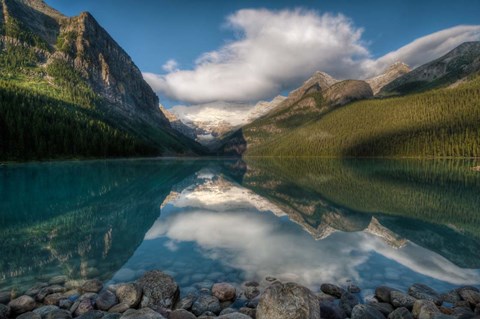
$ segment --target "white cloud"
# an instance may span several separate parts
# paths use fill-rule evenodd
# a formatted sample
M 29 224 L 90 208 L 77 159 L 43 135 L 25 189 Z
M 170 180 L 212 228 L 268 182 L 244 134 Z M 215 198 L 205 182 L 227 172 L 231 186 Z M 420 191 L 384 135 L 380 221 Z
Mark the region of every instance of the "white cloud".
M 227 25 L 240 36 L 217 50 L 202 54 L 197 60 L 193 70 L 178 70 L 176 62 L 170 59 L 163 68 L 169 73 L 162 75 L 145 73 L 144 77 L 157 92 L 171 99 L 194 104 L 215 101 L 231 101 L 242 102 L 255 101 L 272 97 L 284 89 L 297 86 L 317 70 L 326 72 L 337 78 L 360 78 L 375 75 L 397 60 L 401 60 L 412 66 L 420 65 L 447 52 L 463 42 L 480 39 L 480 26 L 459 26 L 437 32 L 418 39 L 409 44 L 378 59 L 373 59 L 367 45 L 362 39 L 362 29 L 354 25 L 353 21 L 344 15 L 320 14 L 314 11 L 300 10 L 287 10 L 277 11 L 249 9 L 238 11 L 227 18 Z
M 169 59 L 162 67 L 164 71 L 169 72 L 169 73 L 174 72 L 178 70 L 178 64 L 176 60 L 172 59 Z

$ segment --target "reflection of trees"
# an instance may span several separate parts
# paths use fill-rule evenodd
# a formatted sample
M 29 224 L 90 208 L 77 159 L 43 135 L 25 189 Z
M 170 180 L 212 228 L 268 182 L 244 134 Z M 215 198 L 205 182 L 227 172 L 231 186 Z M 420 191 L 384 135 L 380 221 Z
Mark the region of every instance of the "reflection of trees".
M 392 244 L 401 246 L 401 242 L 391 242 L 393 234 L 385 234 L 386 228 L 392 232 L 440 254 L 459 266 L 466 267 L 480 267 L 478 253 L 480 249 L 480 197 L 478 191 L 480 187 L 480 179 L 477 173 L 470 170 L 472 161 L 394 160 L 354 160 L 320 159 L 247 159 L 249 169 L 244 178 L 244 185 L 280 206 L 292 219 L 300 224 L 316 238 L 323 238 L 336 230 L 349 231 L 364 230 L 382 234 Z M 371 222 L 372 215 L 376 217 L 377 224 Z

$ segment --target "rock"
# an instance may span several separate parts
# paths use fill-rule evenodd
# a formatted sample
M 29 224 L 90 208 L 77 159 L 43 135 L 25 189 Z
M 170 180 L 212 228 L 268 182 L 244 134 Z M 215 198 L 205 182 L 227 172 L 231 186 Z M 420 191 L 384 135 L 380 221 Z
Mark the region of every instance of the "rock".
M 266 278 L 265 276 L 265 280 L 269 282 L 273 282 L 277 280 L 275 277 L 271 276 L 267 276 Z
M 316 295 L 320 302 L 332 302 L 337 299 L 337 298 L 331 295 L 325 293 L 321 291 L 317 293 L 316 294 Z
M 358 304 L 357 305 L 353 307 L 351 314 L 351 319 L 385 319 L 385 317 L 381 312 L 370 305 Z
M 81 301 L 85 300 L 86 299 L 94 300 L 98 298 L 98 294 L 94 293 L 85 293 L 79 297 L 78 300 Z
M 412 314 L 415 318 L 422 319 L 431 319 L 434 313 L 440 313 L 440 310 L 439 310 L 434 302 L 430 300 L 423 299 L 421 300 L 416 300 L 413 306 Z
M 45 318 L 47 314 L 51 312 L 60 309 L 56 306 L 52 305 L 47 305 L 33 310 L 33 312 L 41 316 L 42 319 L 44 319 Z
M 447 302 L 453 304 L 454 304 L 462 299 L 461 298 L 457 291 L 458 290 L 453 289 L 447 293 L 441 294 L 440 297 L 444 302 Z
M 320 319 L 320 307 L 317 297 L 308 289 L 295 283 L 289 283 L 283 284 L 279 283 L 275 283 L 266 288 L 260 298 L 256 315 L 257 319 Z
M 345 291 L 344 289 L 335 285 L 326 283 L 327 284 L 322 284 L 320 288 L 322 292 L 334 296 L 338 298 L 340 298 Z
M 40 315 L 33 312 L 27 312 L 22 314 L 19 316 L 15 318 L 19 319 L 41 319 L 41 317 Z
M 208 295 L 200 295 L 197 299 L 193 304 L 192 308 L 192 312 L 196 315 L 199 316 L 205 313 L 206 312 L 211 312 L 215 314 L 219 314 L 221 310 L 221 309 L 219 301 L 216 297 Z
M 348 292 L 344 292 L 341 297 L 339 305 L 344 311 L 347 315 L 349 317 L 351 317 L 352 311 L 355 306 L 360 303 L 358 297 Z
M 231 301 L 235 300 L 236 296 L 236 288 L 230 284 L 226 283 L 217 283 L 212 286 L 212 295 L 216 297 L 220 302 L 229 301 Z
M 115 293 L 117 297 L 120 302 L 128 305 L 133 308 L 137 306 L 140 302 L 142 297 L 142 290 L 140 286 L 135 283 L 130 283 L 128 284 L 122 284 L 117 286 L 115 292 Z
M 468 301 L 470 305 L 470 306 L 474 307 L 478 304 L 480 303 L 480 292 L 470 289 L 463 288 L 465 289 L 459 289 L 459 294 L 463 300 Z
M 321 318 L 324 319 L 342 319 L 346 318 L 346 315 L 344 311 L 337 305 L 333 303 L 329 302 L 320 302 L 320 308 Z
M 408 309 L 412 309 L 416 299 L 413 297 L 404 293 L 397 291 L 393 290 L 395 291 L 391 291 L 390 295 L 391 303 L 394 307 L 398 308 L 399 307 L 404 307 Z
M 102 319 L 119 319 L 121 316 L 121 314 L 117 313 L 108 313 L 104 315 Z
M 245 297 L 248 299 L 253 299 L 260 295 L 260 290 L 255 286 L 247 286 L 246 288 L 245 286 L 244 293 L 243 291 Z
M 31 311 L 35 308 L 36 304 L 34 299 L 31 297 L 26 295 L 22 295 L 22 296 L 10 301 L 8 305 L 10 309 L 11 314 L 16 315 Z
M 100 293 L 98 297 L 95 301 L 96 305 L 99 310 L 108 311 L 110 308 L 118 303 L 118 300 L 115 294 L 108 290 L 106 290 L 101 293 Z
M 92 279 L 94 280 L 89 280 L 84 283 L 81 287 L 81 290 L 84 292 L 98 293 L 103 287 L 103 283 L 100 281 L 96 279 Z
M 0 292 L 0 304 L 8 304 L 8 303 L 11 299 L 11 293 L 8 291 L 3 291 L 5 292 Z
M 244 286 L 249 287 L 258 287 L 259 285 L 259 283 L 255 281 L 247 281 L 249 282 L 245 282 L 244 285 Z
M 78 307 L 75 309 L 74 314 L 76 316 L 80 316 L 88 312 L 89 311 L 93 310 L 93 305 L 91 300 L 87 298 L 79 302 Z
M 456 318 L 450 315 L 447 315 L 443 313 L 433 313 L 432 315 L 432 319 L 454 319 Z
M 191 294 L 190 294 L 180 300 L 176 303 L 174 308 L 177 309 L 181 309 L 190 310 L 193 304 L 197 297 L 195 295 Z
M 462 319 L 466 319 L 474 317 L 474 312 L 468 307 L 457 307 L 453 309 L 453 311 L 452 315 L 457 318 Z
M 475 317 L 476 316 L 480 316 L 480 303 L 478 304 L 477 304 L 474 310 Z
M 63 275 L 57 275 L 59 276 L 55 276 L 50 279 L 48 284 L 51 285 L 62 285 L 67 282 L 68 278 L 67 276 Z
M 461 301 L 456 302 L 454 305 L 455 308 L 460 307 L 464 307 L 469 308 L 470 306 L 469 302 L 464 300 L 459 300 Z
M 413 319 L 413 317 L 412 315 L 407 308 L 403 307 L 401 307 L 396 309 L 388 315 L 388 319 Z
M 257 308 L 259 302 L 259 298 L 255 298 L 255 299 L 248 300 L 245 302 L 245 306 L 251 308 Z
M 245 315 L 250 316 L 248 317 L 256 319 L 256 309 L 254 309 L 247 307 L 241 307 L 238 312 Z
M 99 319 L 103 317 L 104 315 L 105 314 L 101 311 L 97 310 L 91 310 L 76 318 L 77 319 Z
M 170 314 L 169 319 L 196 319 L 197 317 L 193 314 L 183 309 L 179 309 L 172 311 Z
M 58 304 L 58 305 L 61 309 L 65 309 L 67 310 L 71 308 L 73 304 L 73 301 L 69 299 L 61 299 Z
M 457 289 L 458 293 L 459 292 L 462 290 L 474 290 L 472 291 L 480 292 L 480 289 L 477 288 L 473 286 L 463 286 Z
M 453 313 L 453 309 L 451 308 L 446 307 L 442 306 L 438 307 L 441 312 L 448 315 L 452 315 Z
M 64 285 L 65 288 L 68 289 L 74 289 L 79 288 L 87 281 L 83 280 L 68 280 Z
M 0 304 L 0 319 L 7 319 L 9 317 L 10 313 L 10 308 L 7 306 L 3 304 Z
M 387 303 L 391 303 L 391 300 L 390 295 L 392 291 L 399 291 L 395 289 L 387 286 L 380 286 L 375 289 L 375 296 L 379 301 Z
M 369 305 L 381 312 L 386 318 L 394 309 L 392 305 L 388 303 L 378 302 L 380 303 L 370 303 Z
M 119 318 L 124 319 L 165 319 L 165 317 L 160 314 L 149 308 L 142 308 L 137 310 L 133 309 L 129 309 Z
M 128 304 L 122 303 L 118 303 L 120 304 L 115 305 L 108 310 L 109 313 L 123 313 L 127 310 L 131 308 L 130 307 Z
M 48 284 L 46 283 L 38 283 L 32 287 L 25 292 L 24 294 L 29 296 L 33 297 L 39 293 L 42 289 L 48 286 Z
M 60 309 L 58 309 L 48 313 L 45 318 L 46 319 L 72 319 L 72 316 L 70 312 L 66 310 Z
M 221 316 L 222 315 L 228 314 L 235 313 L 238 311 L 232 308 L 226 308 L 222 310 L 219 315 Z
M 251 319 L 253 318 L 249 316 L 238 312 L 233 313 L 227 314 L 217 317 L 217 319 Z
M 417 283 L 413 285 L 408 289 L 408 294 L 412 296 L 417 299 L 428 300 L 433 302 L 437 305 L 441 305 L 442 303 L 442 299 L 438 293 L 433 289 L 427 286 L 427 285 Z
M 154 270 L 145 273 L 137 282 L 143 291 L 143 297 L 140 306 L 145 307 L 153 305 L 160 306 L 171 309 L 177 301 L 179 297 L 179 290 L 178 286 L 172 277 L 158 270 Z
M 65 298 L 63 294 L 61 293 L 55 293 L 47 295 L 44 299 L 43 302 L 45 305 L 58 305 L 58 304 L 60 300 Z
M 347 291 L 351 293 L 359 293 L 361 292 L 361 288 L 354 284 L 349 284 L 347 288 Z

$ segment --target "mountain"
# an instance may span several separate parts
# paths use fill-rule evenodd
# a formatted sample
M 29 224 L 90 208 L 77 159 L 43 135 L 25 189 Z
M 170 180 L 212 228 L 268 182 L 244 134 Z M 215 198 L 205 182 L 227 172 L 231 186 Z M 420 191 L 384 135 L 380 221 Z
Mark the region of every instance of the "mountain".
M 480 41 L 475 42 L 467 42 L 462 44 L 443 56 L 433 61 L 423 65 L 391 82 L 382 88 L 380 95 L 386 95 L 405 94 L 425 91 L 431 89 L 445 87 L 462 80 L 473 74 L 480 72 Z
M 190 106 L 175 106 L 167 111 L 170 114 L 172 127 L 184 134 L 185 131 L 193 132 L 193 138 L 200 143 L 211 148 L 215 148 L 220 140 L 224 138 L 239 128 L 252 122 L 256 119 L 261 117 L 277 107 L 280 103 L 284 101 L 286 97 L 278 96 L 270 101 L 261 101 L 254 105 L 219 101 L 215 102 Z M 187 136 L 191 137 L 192 133 L 189 132 Z
M 140 71 L 129 56 L 88 12 L 82 13 L 78 16 L 70 18 L 49 7 L 41 0 L 0 0 L 0 67 L 1 95 L 7 104 L 13 104 L 15 99 L 21 99 L 23 106 L 7 110 L 2 104 L 1 115 L 10 114 L 8 118 L 2 119 L 6 127 L 0 133 L 4 143 L 0 144 L 2 157 L 13 159 L 69 157 L 148 155 L 175 154 L 192 154 L 202 152 L 202 148 L 176 132 L 158 107 L 158 97 L 144 80 Z M 60 123 L 69 121 L 72 132 Z M 34 112 L 34 123 L 25 115 Z
M 371 86 L 374 96 L 385 86 L 401 76 L 405 75 L 411 71 L 410 67 L 406 64 L 401 62 L 396 62 L 388 68 L 383 73 L 372 78 L 365 80 Z
M 289 94 L 287 98 L 274 109 L 262 117 L 243 127 L 234 134 L 226 138 L 223 142 L 221 150 L 224 154 L 242 154 L 249 149 L 253 149 L 260 146 L 273 141 L 283 134 L 287 134 L 292 130 L 302 125 L 319 120 L 323 116 L 335 108 L 356 100 L 369 98 L 374 95 L 369 85 L 365 81 L 353 80 L 338 81 L 327 74 L 323 72 L 317 72 L 301 86 Z
M 159 107 L 164 116 L 165 116 L 170 123 L 170 126 L 175 130 L 189 138 L 193 140 L 197 139 L 196 138 L 196 130 L 190 127 L 185 124 L 174 114 L 167 109 L 162 105 L 160 103 Z

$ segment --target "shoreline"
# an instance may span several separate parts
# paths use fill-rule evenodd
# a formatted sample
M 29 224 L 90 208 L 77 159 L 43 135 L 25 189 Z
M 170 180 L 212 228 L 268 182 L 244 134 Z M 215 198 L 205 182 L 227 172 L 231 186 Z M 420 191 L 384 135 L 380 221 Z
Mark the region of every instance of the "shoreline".
M 244 282 L 240 287 L 226 282 L 215 283 L 209 288 L 205 287 L 185 294 L 181 297 L 179 286 L 171 276 L 158 270 L 147 271 L 134 282 L 120 283 L 107 286 L 97 279 L 85 280 L 70 280 L 65 276 L 56 276 L 43 283 L 38 283 L 21 293 L 0 291 L 0 319 L 18 318 L 23 319 L 67 319 L 71 318 L 90 319 L 142 319 L 192 319 L 196 318 L 247 319 L 377 319 L 480 319 L 480 288 L 469 286 L 460 286 L 452 290 L 439 292 L 421 283 L 413 284 L 406 292 L 385 286 L 376 287 L 374 295 L 366 296 L 363 301 L 360 296 L 361 288 L 351 283 L 343 287 L 328 283 L 323 283 L 318 291 L 313 291 L 295 282 L 282 282 L 272 277 L 266 277 L 262 284 L 254 281 Z

